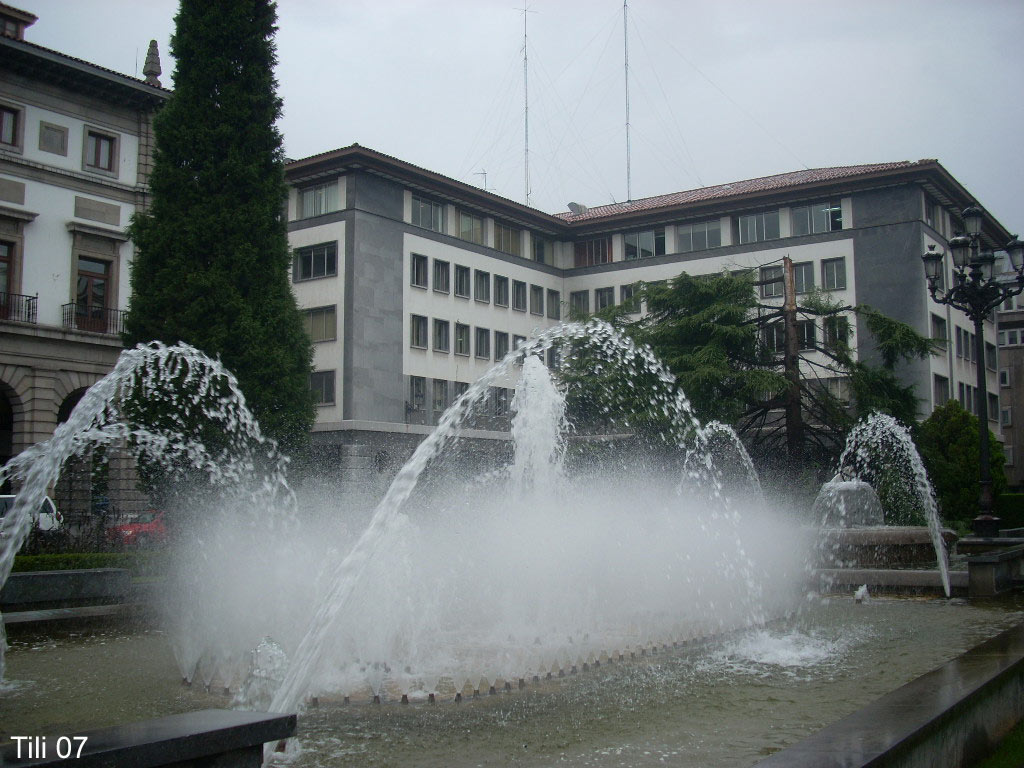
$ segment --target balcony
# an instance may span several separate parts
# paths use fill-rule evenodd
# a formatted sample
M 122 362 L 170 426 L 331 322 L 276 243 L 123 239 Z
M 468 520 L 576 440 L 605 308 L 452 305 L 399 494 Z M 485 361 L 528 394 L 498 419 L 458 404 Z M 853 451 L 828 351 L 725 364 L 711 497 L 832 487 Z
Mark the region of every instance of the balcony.
M 10 321 L 32 323 L 37 323 L 38 297 L 8 293 L 0 293 L 0 321 Z
M 125 310 L 103 308 L 70 303 L 62 306 L 63 327 L 67 328 L 95 333 L 114 335 L 120 334 L 124 327 Z

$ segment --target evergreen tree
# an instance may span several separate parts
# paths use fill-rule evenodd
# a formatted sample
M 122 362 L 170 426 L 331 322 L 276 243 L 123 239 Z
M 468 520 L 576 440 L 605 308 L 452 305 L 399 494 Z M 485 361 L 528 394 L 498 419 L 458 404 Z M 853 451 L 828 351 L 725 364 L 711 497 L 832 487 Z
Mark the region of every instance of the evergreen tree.
M 289 284 L 290 255 L 287 241 L 282 139 L 275 123 L 282 113 L 273 73 L 276 8 L 272 0 L 233 0 L 227 3 L 181 0 L 170 48 L 176 60 L 173 95 L 154 119 L 155 146 L 149 210 L 134 217 L 130 230 L 136 249 L 131 278 L 132 294 L 123 341 L 128 345 L 154 340 L 190 343 L 212 357 L 218 357 L 235 375 L 265 434 L 277 439 L 287 452 L 306 445 L 314 411 L 308 382 L 312 351 Z
M 817 359 L 802 355 L 803 368 L 798 384 L 803 423 L 804 453 L 795 465 L 787 460 L 786 421 L 778 416 L 786 404 L 788 385 L 782 356 L 766 343 L 782 318 L 781 307 L 759 304 L 751 271 L 692 276 L 684 272 L 671 280 L 641 285 L 634 293 L 634 302 L 644 302 L 648 311 L 640 319 L 628 312 L 632 307 L 616 306 L 598 314 L 638 341 L 649 345 L 675 377 L 701 421 L 720 420 L 735 426 L 757 460 L 772 463 L 789 475 L 812 464 L 823 471 L 838 457 L 848 431 L 858 419 L 877 409 L 909 424 L 915 421 L 918 401 L 912 388 L 901 383 L 894 370 L 900 361 L 926 357 L 932 350 L 933 342 L 867 306 L 850 307 L 833 302 L 824 294 L 806 294 L 797 308 L 799 320 L 812 321 L 818 326 Z M 573 404 L 585 415 L 608 412 L 608 402 L 617 391 L 633 391 L 631 386 L 614 387 L 615 373 L 594 365 L 591 354 L 576 357 L 566 374 L 581 386 Z M 862 318 L 881 359 L 877 366 L 856 358 L 849 344 L 848 312 Z M 841 400 L 826 383 L 827 378 L 848 380 L 852 401 Z M 656 415 L 646 421 L 653 430 L 659 427 Z M 640 412 L 645 402 L 640 398 L 634 411 Z M 820 336 L 827 325 L 826 339 Z
M 964 530 L 968 529 L 972 520 L 979 514 L 979 427 L 977 417 L 966 410 L 955 400 L 951 400 L 934 410 L 930 417 L 920 424 L 916 431 L 915 440 L 934 488 L 942 519 L 949 524 L 955 524 Z M 993 497 L 997 498 L 1007 487 L 1002 446 L 996 437 L 989 431 Z

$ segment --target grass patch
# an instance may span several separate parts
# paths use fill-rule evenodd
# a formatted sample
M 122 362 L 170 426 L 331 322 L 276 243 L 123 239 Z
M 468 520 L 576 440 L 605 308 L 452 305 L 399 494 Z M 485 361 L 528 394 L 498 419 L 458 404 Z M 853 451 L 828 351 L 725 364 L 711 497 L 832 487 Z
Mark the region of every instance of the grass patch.
M 1018 768 L 1024 764 L 1024 722 L 1021 722 L 1010 732 L 991 756 L 974 766 L 974 768 Z

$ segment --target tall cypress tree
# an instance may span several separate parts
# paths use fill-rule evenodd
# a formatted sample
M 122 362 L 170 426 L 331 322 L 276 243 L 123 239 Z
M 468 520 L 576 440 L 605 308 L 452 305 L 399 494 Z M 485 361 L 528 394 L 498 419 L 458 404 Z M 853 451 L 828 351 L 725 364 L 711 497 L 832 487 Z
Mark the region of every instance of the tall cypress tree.
M 190 343 L 213 357 L 218 357 L 237 377 L 250 406 L 266 432 L 290 452 L 305 445 L 314 414 L 308 380 L 312 354 L 290 286 L 282 139 L 275 124 L 283 108 L 274 79 L 276 6 L 273 0 L 181 0 L 170 48 L 176 59 L 173 95 L 154 119 L 155 154 L 150 183 L 152 195 L 149 211 L 135 216 L 129 232 L 135 244 L 131 299 L 124 338 L 127 345 L 154 340 Z

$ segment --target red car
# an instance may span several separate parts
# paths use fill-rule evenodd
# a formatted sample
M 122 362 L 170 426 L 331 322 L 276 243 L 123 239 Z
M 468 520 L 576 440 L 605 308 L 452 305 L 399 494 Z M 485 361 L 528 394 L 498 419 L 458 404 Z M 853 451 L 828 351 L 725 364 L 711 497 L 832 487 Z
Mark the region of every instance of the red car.
M 128 515 L 106 529 L 106 536 L 111 543 L 119 543 L 127 547 L 145 548 L 150 546 L 167 543 L 168 532 L 165 522 L 164 511 L 152 509 L 143 512 Z

